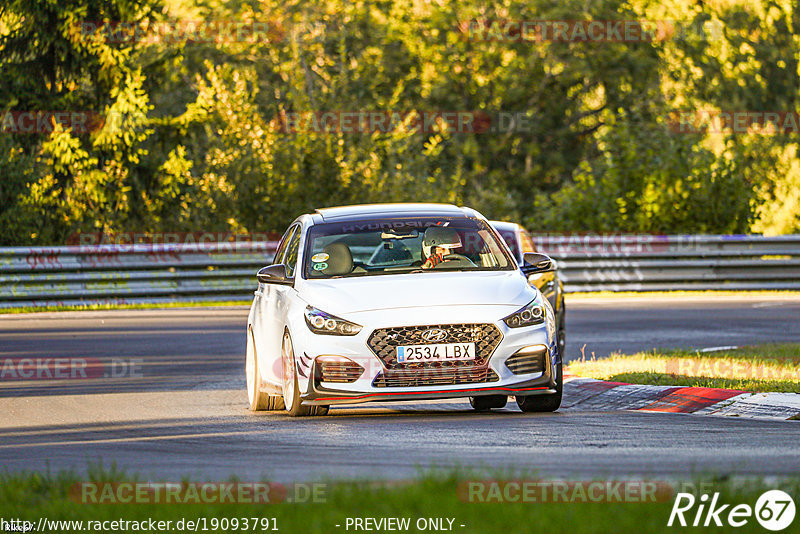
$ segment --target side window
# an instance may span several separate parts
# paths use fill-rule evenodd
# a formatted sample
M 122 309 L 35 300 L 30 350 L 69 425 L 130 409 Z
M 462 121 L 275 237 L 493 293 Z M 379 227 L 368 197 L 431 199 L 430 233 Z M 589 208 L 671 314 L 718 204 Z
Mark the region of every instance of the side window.
M 526 230 L 521 230 L 520 234 L 520 238 L 522 247 L 523 254 L 529 252 L 536 252 L 536 248 L 530 235 Z
M 294 232 L 289 240 L 286 250 L 286 254 L 283 261 L 286 267 L 287 276 L 293 279 L 295 272 L 298 258 L 298 254 L 300 242 L 300 227 L 296 226 Z
M 277 249 L 272 263 L 273 265 L 281 263 L 289 242 L 294 233 L 298 226 L 292 226 L 285 232 L 280 241 Z

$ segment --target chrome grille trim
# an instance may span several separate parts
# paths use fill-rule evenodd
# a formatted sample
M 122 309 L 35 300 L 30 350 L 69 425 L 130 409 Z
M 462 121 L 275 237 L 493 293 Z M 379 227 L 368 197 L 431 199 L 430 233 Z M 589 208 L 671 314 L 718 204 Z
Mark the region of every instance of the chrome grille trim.
M 489 359 L 504 337 L 499 329 L 492 323 L 458 323 L 384 328 L 378 329 L 372 332 L 367 342 L 368 346 L 379 359 L 387 370 L 429 369 L 436 368 L 487 368 Z M 447 332 L 447 337 L 435 343 L 476 343 L 476 360 L 441 362 L 419 362 L 408 364 L 398 363 L 396 357 L 396 347 L 402 345 L 425 345 L 434 343 L 425 341 L 422 337 L 422 333 L 432 329 L 440 329 Z

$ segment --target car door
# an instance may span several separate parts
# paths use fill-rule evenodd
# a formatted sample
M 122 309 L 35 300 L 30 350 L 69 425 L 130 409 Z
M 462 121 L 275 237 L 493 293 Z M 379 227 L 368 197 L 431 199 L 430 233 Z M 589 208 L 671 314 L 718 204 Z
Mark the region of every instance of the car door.
M 283 334 L 283 328 L 279 318 L 283 318 L 281 307 L 284 299 L 283 294 L 285 289 L 291 287 L 274 284 L 260 283 L 256 293 L 257 309 L 253 323 L 258 360 L 262 379 L 276 385 L 282 384 L 280 353 Z M 292 243 L 299 240 L 299 224 L 293 224 L 284 234 L 277 248 L 272 264 L 283 264 Z

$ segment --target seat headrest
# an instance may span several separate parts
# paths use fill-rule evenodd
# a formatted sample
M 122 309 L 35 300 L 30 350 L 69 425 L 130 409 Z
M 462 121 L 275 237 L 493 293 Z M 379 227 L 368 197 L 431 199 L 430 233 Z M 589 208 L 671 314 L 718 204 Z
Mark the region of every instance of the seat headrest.
M 351 273 L 353 269 L 353 261 L 352 254 L 348 246 L 345 243 L 337 242 L 328 245 L 324 247 L 323 252 L 328 254 L 327 267 L 321 271 L 325 276 L 337 276 Z

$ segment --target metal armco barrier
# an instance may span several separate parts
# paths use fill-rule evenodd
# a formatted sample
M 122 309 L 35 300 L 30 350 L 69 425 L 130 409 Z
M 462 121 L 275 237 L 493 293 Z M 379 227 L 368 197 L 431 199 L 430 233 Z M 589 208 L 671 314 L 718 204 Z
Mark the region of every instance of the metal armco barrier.
M 63 305 L 112 302 L 117 303 L 162 302 L 200 300 L 250 300 L 256 286 L 255 273 L 261 267 L 271 262 L 277 242 L 237 242 L 236 243 L 104 245 L 0 248 L 0 307 Z M 722 236 L 706 235 L 667 236 L 613 235 L 534 235 L 536 248 L 554 257 L 558 262 L 560 275 L 568 291 L 767 290 L 800 290 L 800 235 L 769 237 L 744 235 Z
M 722 290 L 800 290 L 800 235 L 769 237 L 753 235 L 693 235 L 671 236 L 638 235 L 576 236 L 562 235 L 548 236 L 534 237 L 536 248 L 557 259 L 561 276 L 569 292 L 621 291 Z
M 179 301 L 245 300 L 251 298 L 256 285 L 255 274 L 258 269 L 270 263 L 276 248 L 277 242 L 224 242 L 220 243 L 108 245 L 46 247 L 22 247 L 0 248 L 0 307 L 31 306 L 50 306 L 95 303 L 153 303 Z

